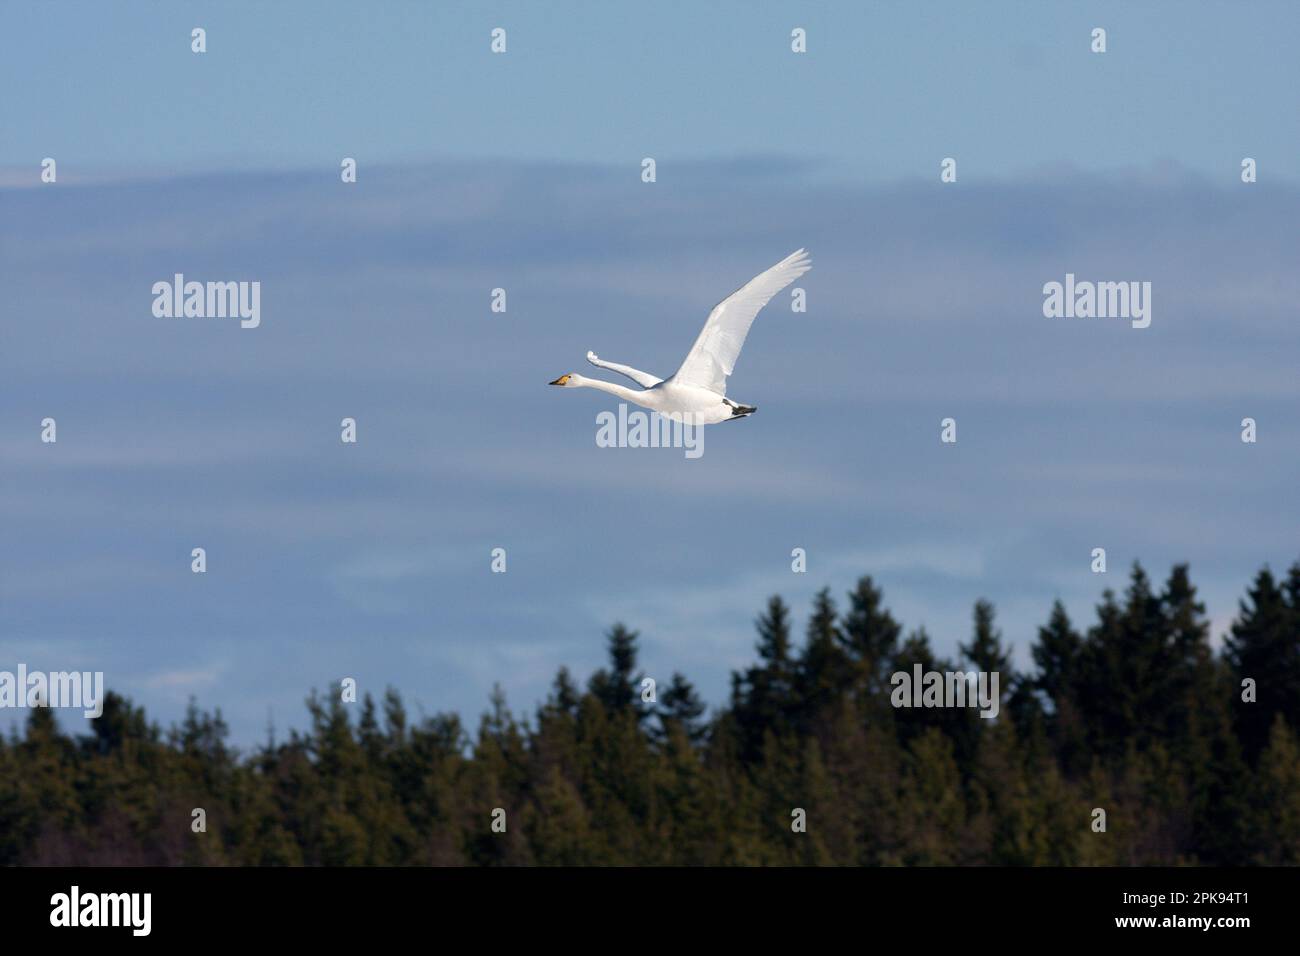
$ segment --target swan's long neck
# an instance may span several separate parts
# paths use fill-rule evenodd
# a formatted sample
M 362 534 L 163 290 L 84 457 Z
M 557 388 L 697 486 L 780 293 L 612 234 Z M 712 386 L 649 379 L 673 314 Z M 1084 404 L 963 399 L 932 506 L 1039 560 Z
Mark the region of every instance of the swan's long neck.
M 617 384 L 573 374 L 572 378 L 578 387 L 589 387 L 601 390 L 638 405 L 643 405 L 646 393 L 644 390 L 630 388 Z

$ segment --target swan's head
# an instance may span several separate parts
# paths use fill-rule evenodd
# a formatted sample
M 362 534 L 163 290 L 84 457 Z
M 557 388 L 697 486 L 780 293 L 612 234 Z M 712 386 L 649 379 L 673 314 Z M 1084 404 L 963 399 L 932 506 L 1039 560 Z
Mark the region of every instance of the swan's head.
M 575 374 L 570 372 L 561 376 L 548 384 L 555 386 L 568 387 L 576 387 Z

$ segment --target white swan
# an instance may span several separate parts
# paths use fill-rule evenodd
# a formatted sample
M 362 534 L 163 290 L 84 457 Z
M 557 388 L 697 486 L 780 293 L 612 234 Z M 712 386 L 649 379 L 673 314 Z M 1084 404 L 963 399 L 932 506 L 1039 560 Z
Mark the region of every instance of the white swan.
M 806 250 L 800 249 L 753 279 L 713 308 L 696 341 L 678 371 L 666 380 L 628 366 L 601 360 L 590 350 L 586 357 L 591 364 L 626 376 L 642 387 L 638 390 L 572 373 L 563 375 L 548 384 L 557 386 L 596 388 L 652 410 L 672 420 L 692 424 L 711 424 L 747 416 L 757 409 L 725 398 L 726 379 L 732 372 L 751 325 L 758 312 L 779 292 L 812 267 Z

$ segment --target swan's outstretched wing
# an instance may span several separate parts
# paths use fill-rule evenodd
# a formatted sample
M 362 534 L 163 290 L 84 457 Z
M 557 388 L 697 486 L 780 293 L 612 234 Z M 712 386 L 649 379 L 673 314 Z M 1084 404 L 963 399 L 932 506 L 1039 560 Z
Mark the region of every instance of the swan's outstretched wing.
M 806 251 L 800 249 L 753 279 L 714 307 L 697 339 L 682 365 L 675 374 L 674 381 L 706 388 L 725 396 L 726 378 L 731 374 L 751 325 L 758 312 L 779 292 L 812 267 Z
M 660 383 L 662 379 L 650 374 L 625 365 L 605 361 L 598 358 L 593 351 L 588 351 L 586 358 L 592 365 L 619 373 L 631 379 L 647 390 Z

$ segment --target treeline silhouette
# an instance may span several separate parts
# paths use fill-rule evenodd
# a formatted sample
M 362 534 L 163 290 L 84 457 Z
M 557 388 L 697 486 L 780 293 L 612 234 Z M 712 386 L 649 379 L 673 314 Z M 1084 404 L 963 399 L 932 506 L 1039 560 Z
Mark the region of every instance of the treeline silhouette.
M 923 630 L 904 634 L 870 578 L 861 579 L 840 610 L 827 589 L 817 595 L 801 640 L 780 597 L 772 597 L 757 621 L 757 662 L 733 677 L 729 704 L 711 717 L 683 674 L 659 683 L 655 703 L 644 702 L 635 634 L 617 624 L 608 635 L 609 662 L 581 688 L 563 667 L 531 719 L 516 719 L 498 689 L 473 735 L 453 713 L 413 722 L 396 692 L 344 705 L 337 694 L 309 697 L 310 729 L 242 754 L 227 745 L 223 718 L 191 707 L 183 722 L 164 733 L 128 701 L 112 694 L 88 737 L 63 735 L 48 708 L 31 710 L 24 732 L 0 743 L 0 864 L 442 865 L 533 864 L 909 865 L 1294 864 L 1300 861 L 1300 567 L 1298 562 L 1284 579 L 1259 571 L 1218 654 L 1186 567 L 1177 565 L 1159 590 L 1136 564 L 1122 597 L 1106 590 L 1090 627 L 1077 631 L 1059 601 L 1031 644 L 1032 672 L 1015 673 L 991 604 L 979 601 L 958 663 L 937 658 Z M 928 669 L 1000 672 L 1001 710 L 991 721 L 969 708 L 902 709 L 890 704 L 892 673 Z M 195 807 L 206 812 L 206 833 L 191 829 Z M 505 833 L 492 829 L 495 809 L 504 809 Z

